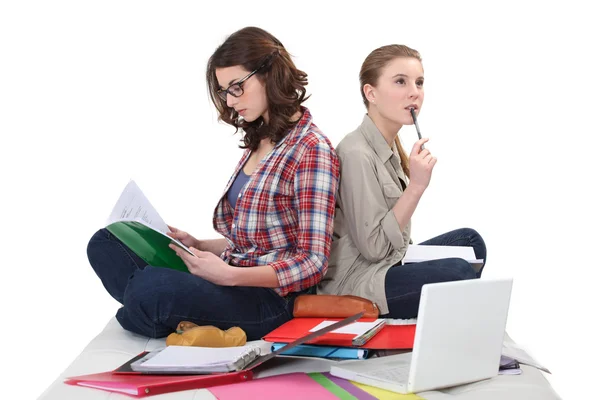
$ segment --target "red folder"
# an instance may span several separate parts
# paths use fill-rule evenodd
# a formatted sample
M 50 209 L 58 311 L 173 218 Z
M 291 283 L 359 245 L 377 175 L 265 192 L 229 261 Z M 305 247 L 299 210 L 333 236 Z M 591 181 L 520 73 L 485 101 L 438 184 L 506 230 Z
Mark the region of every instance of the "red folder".
M 252 371 L 247 370 L 238 372 L 224 374 L 204 375 L 148 375 L 116 374 L 112 372 L 108 372 L 70 377 L 64 382 L 67 384 L 95 388 L 113 392 L 117 392 L 131 396 L 136 397 L 148 396 L 178 391 L 203 388 L 220 385 L 242 382 L 252 379 Z
M 389 349 L 412 349 L 415 335 L 416 325 L 387 325 L 364 345 L 357 348 L 378 350 Z M 325 320 L 339 320 L 335 318 L 294 318 L 266 335 L 263 339 L 270 342 L 283 343 L 288 343 L 293 341 L 310 333 L 310 330 Z M 353 334 L 344 334 L 329 332 L 305 343 L 312 344 L 345 347 L 357 347 L 352 345 Z

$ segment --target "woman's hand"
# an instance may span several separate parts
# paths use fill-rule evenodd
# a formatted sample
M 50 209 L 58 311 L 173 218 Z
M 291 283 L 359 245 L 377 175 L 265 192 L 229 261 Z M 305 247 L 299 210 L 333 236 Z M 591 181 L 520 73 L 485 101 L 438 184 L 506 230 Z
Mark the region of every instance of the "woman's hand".
M 184 231 L 178 229 L 169 225 L 167 225 L 171 232 L 167 232 L 167 235 L 173 238 L 178 240 L 186 246 L 189 247 L 193 247 L 201 249 L 200 241 L 195 238 L 190 234 Z
M 196 256 L 193 256 L 175 244 L 169 244 L 169 247 L 175 251 L 177 255 L 181 258 L 191 273 L 215 284 L 223 286 L 230 286 L 232 283 L 232 277 L 234 272 L 234 268 L 227 264 L 219 257 L 211 252 L 201 251 L 191 246 L 190 249 Z
M 416 142 L 413 147 L 409 157 L 410 179 L 410 184 L 422 193 L 429 185 L 433 168 L 437 162 L 437 158 L 432 156 L 429 150 L 425 148 L 421 150 L 421 146 L 425 144 L 429 139 L 424 137 Z

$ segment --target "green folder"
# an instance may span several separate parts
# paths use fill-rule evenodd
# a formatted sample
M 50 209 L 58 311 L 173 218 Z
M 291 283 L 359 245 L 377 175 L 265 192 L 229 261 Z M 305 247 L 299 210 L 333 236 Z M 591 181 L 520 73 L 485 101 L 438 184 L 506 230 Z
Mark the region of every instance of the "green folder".
M 189 273 L 189 270 L 182 260 L 169 246 L 170 243 L 178 244 L 173 239 L 139 222 L 133 221 L 121 221 L 110 224 L 105 228 L 109 231 L 149 265 L 160 267 L 165 267 Z

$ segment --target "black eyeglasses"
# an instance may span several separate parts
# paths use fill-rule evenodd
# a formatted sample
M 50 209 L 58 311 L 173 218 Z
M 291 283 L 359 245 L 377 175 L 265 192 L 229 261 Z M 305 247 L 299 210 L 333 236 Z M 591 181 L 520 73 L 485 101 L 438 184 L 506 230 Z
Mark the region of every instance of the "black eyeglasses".
M 259 67 L 243 78 L 239 81 L 230 85 L 227 89 L 221 89 L 217 90 L 217 93 L 222 100 L 227 101 L 227 95 L 228 93 L 234 97 L 238 97 L 242 96 L 244 92 L 242 85 L 246 81 L 260 70 L 267 65 L 270 60 L 272 59 L 275 54 L 279 54 L 277 52 L 267 57 L 267 58 Z
M 251 77 L 258 72 L 261 66 L 243 78 L 239 81 L 230 85 L 227 89 L 220 89 L 216 92 L 222 100 L 227 101 L 227 95 L 228 93 L 236 98 L 242 96 L 244 92 L 242 87 L 243 83 Z

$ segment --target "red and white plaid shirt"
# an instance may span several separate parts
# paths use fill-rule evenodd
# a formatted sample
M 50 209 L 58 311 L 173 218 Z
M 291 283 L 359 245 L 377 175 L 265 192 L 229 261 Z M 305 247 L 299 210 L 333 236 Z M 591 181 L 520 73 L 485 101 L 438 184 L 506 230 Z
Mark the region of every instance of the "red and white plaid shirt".
M 334 224 L 335 201 L 339 178 L 339 162 L 331 143 L 312 122 L 312 117 L 308 109 L 302 107 L 303 115 L 300 120 L 263 160 L 258 165 L 247 183 L 241 190 L 234 210 L 227 199 L 226 194 L 251 153 L 247 148 L 227 185 L 214 213 L 213 223 L 215 230 L 227 239 L 228 245 L 221 256 L 229 265 L 245 267 L 270 265 L 275 271 L 280 285 L 274 289 L 281 297 L 291 292 L 301 291 L 317 284 L 326 274 Z

